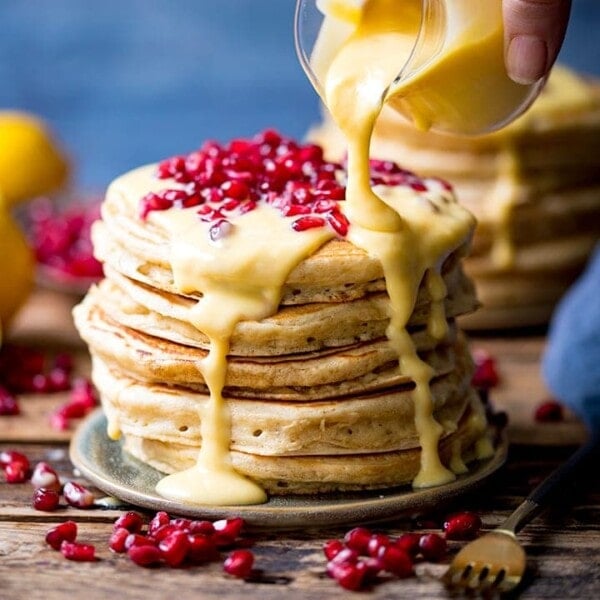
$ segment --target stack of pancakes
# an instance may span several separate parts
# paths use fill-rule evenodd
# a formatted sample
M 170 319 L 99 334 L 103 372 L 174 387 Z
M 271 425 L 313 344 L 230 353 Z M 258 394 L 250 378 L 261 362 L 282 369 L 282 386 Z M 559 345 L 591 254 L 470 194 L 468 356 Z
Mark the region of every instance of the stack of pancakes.
M 276 313 L 259 321 L 243 320 L 237 323 L 231 337 L 223 396 L 231 417 L 230 456 L 234 469 L 258 482 L 271 494 L 308 493 L 381 488 L 410 483 L 419 471 L 420 453 L 413 402 L 414 382 L 400 370 L 399 359 L 386 338 L 390 306 L 381 264 L 343 237 L 332 237 L 296 266 L 287 277 Z M 158 189 L 153 166 L 124 175 L 110 187 L 102 208 L 102 220 L 93 226 L 95 256 L 104 263 L 106 278 L 91 290 L 74 312 L 76 323 L 93 356 L 93 379 L 99 390 L 112 437 L 123 436 L 125 451 L 167 474 L 194 466 L 201 443 L 200 408 L 209 400 L 208 390 L 198 365 L 211 349 L 208 335 L 192 324 L 192 312 L 203 290 L 183 294 L 175 283 L 171 263 L 172 241 L 158 221 L 140 219 L 136 206 L 145 191 Z M 460 266 L 471 241 L 467 239 L 444 260 L 441 270 L 448 292 L 444 303 L 448 329 L 443 339 L 434 339 L 427 329 L 431 300 L 425 284 L 420 287 L 408 328 L 420 357 L 434 369 L 431 387 L 435 420 L 443 427 L 439 450 L 442 461 L 457 473 L 466 471 L 465 463 L 490 453 L 483 407 L 471 386 L 472 364 L 467 345 L 454 320 L 474 310 L 478 305 L 473 286 Z
M 417 130 L 391 109 L 384 110 L 377 124 L 372 143 L 372 154 L 392 160 L 425 175 L 438 175 L 448 180 L 455 188 L 460 199 L 477 217 L 478 223 L 471 254 L 465 262 L 465 269 L 475 282 L 482 309 L 460 322 L 466 327 L 478 329 L 516 327 L 543 324 L 547 322 L 557 301 L 581 271 L 593 247 L 600 237 L 600 86 L 561 67 L 556 67 L 541 95 L 527 113 L 501 131 L 474 138 L 452 136 Z M 329 157 L 340 157 L 345 151 L 345 143 L 332 122 L 327 117 L 323 125 L 311 132 L 310 137 L 322 145 Z

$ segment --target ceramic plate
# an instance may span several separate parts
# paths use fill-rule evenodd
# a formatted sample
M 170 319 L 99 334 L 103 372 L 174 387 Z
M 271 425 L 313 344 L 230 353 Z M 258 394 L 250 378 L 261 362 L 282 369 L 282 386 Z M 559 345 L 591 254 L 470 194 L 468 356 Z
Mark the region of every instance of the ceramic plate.
M 248 526 L 255 528 L 283 529 L 329 527 L 361 523 L 370 523 L 421 514 L 443 504 L 481 484 L 504 464 L 508 445 L 505 435 L 500 436 L 494 457 L 473 464 L 469 473 L 446 485 L 416 491 L 408 487 L 357 493 L 342 493 L 335 495 L 274 497 L 262 505 L 232 507 L 191 505 L 165 499 L 155 493 L 155 485 L 163 475 L 158 471 L 123 452 L 120 443 L 112 441 L 106 435 L 106 419 L 100 409 L 90 415 L 80 426 L 72 439 L 70 453 L 72 462 L 88 480 L 106 493 L 137 506 L 195 518 L 220 519 L 234 514 L 244 518 Z

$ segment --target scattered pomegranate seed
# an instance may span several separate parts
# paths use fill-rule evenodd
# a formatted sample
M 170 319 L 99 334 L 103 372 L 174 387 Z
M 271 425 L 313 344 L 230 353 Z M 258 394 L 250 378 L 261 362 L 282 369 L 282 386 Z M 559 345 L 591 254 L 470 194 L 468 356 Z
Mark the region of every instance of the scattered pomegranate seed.
M 208 535 L 197 533 L 197 534 L 188 534 L 189 547 L 188 552 L 188 558 L 192 563 L 199 564 L 216 560 L 219 555 L 219 553 L 214 543 Z
M 22 483 L 27 481 L 29 477 L 29 470 L 22 462 L 16 461 L 8 464 L 4 469 L 4 473 L 6 482 L 10 484 L 15 484 Z
M 475 371 L 472 378 L 472 385 L 477 388 L 484 389 L 489 389 L 497 386 L 499 382 L 499 377 L 496 368 L 495 360 L 484 350 L 478 349 L 473 352 L 473 356 L 475 364 Z
M 330 540 L 325 543 L 323 550 L 325 555 L 328 560 L 332 560 L 339 552 L 345 548 L 345 546 L 343 542 L 339 540 L 333 539 L 335 540 Z
M 68 504 L 74 507 L 84 509 L 90 508 L 93 506 L 95 499 L 93 493 L 82 485 L 72 481 L 69 481 L 64 485 L 63 492 L 64 497 Z
M 385 570 L 401 578 L 405 578 L 411 576 L 413 573 L 413 562 L 409 554 L 396 546 L 391 545 L 382 547 L 379 558 Z
M 210 536 L 215 532 L 215 528 L 212 522 L 204 520 L 200 521 L 191 521 L 188 528 L 190 533 L 197 534 L 201 534 L 205 535 Z
M 445 556 L 447 547 L 445 539 L 434 533 L 430 533 L 422 535 L 419 542 L 419 546 L 421 553 L 426 560 L 436 562 L 440 560 Z
M 248 550 L 234 550 L 225 560 L 223 566 L 225 572 L 235 577 L 243 579 L 248 577 L 251 573 L 254 562 L 254 556 L 252 552 Z
M 35 490 L 33 494 L 32 505 L 35 510 L 52 512 L 59 506 L 60 498 L 59 493 L 53 489 L 48 489 L 41 487 Z
M 148 524 L 148 534 L 152 535 L 160 528 L 165 525 L 169 524 L 170 518 L 168 514 L 164 511 L 158 511 Z
M 15 396 L 8 391 L 7 389 L 0 385 L 0 416 L 12 416 L 20 414 L 20 407 L 17 400 Z
M 216 521 L 213 524 L 215 531 L 213 535 L 213 538 L 217 547 L 223 547 L 234 543 L 240 535 L 244 525 L 244 520 L 240 518 L 233 518 L 229 519 L 225 519 Z
M 367 548 L 367 554 L 372 557 L 376 557 L 380 556 L 382 549 L 390 545 L 391 541 L 387 535 L 383 534 L 373 534 L 369 540 Z
M 35 488 L 44 488 L 53 490 L 57 492 L 62 488 L 57 472 L 47 463 L 42 461 L 36 464 L 33 470 L 30 481 Z
M 49 530 L 45 537 L 45 541 L 55 550 L 59 550 L 63 541 L 73 542 L 76 538 L 77 534 L 77 526 L 75 522 L 71 521 L 66 521 Z
M 137 565 L 145 567 L 155 566 L 162 562 L 162 553 L 156 546 L 150 545 L 143 545 L 139 546 L 133 546 L 128 549 L 127 552 L 128 557 Z
M 404 551 L 410 556 L 414 558 L 419 552 L 419 545 L 421 537 L 421 534 L 420 534 L 410 532 L 402 534 L 396 541 L 395 539 L 394 545 Z
M 130 534 L 128 530 L 124 528 L 118 528 L 114 530 L 109 539 L 109 548 L 114 552 L 119 553 L 123 553 L 127 550 L 125 546 L 126 540 Z
M 159 542 L 158 547 L 162 554 L 164 560 L 169 566 L 174 567 L 181 565 L 185 559 L 190 547 L 188 535 L 186 532 L 179 530 L 172 533 Z
M 344 537 L 344 541 L 347 547 L 361 554 L 367 555 L 368 551 L 368 546 L 373 534 L 370 530 L 362 527 L 356 527 L 347 532 Z
M 96 280 L 102 276 L 102 266 L 93 256 L 90 234 L 91 224 L 99 218 L 99 202 L 82 202 L 63 210 L 56 209 L 48 199 L 43 198 L 32 203 L 29 213 L 32 243 L 38 262 L 48 268 L 48 274 L 62 282 L 79 278 L 87 280 Z
M 23 454 L 17 451 L 9 450 L 4 451 L 0 452 L 0 467 L 5 468 L 12 463 L 20 463 L 28 472 L 30 468 L 30 462 L 28 458 Z
M 138 546 L 157 546 L 156 540 L 141 534 L 135 533 L 130 533 L 124 541 L 124 546 L 125 550 L 129 550 L 131 547 Z
M 115 531 L 120 528 L 124 528 L 131 533 L 136 533 L 140 532 L 143 526 L 144 522 L 143 517 L 139 513 L 132 511 L 128 511 L 119 517 L 115 522 L 113 528 Z
M 342 588 L 352 591 L 359 591 L 362 587 L 367 575 L 367 565 L 363 562 L 359 562 L 354 564 L 350 564 L 346 563 L 333 565 L 329 573 Z
M 476 513 L 465 511 L 450 516 L 445 520 L 442 527 L 447 539 L 456 540 L 469 540 L 475 538 L 479 532 L 482 525 L 481 518 Z
M 90 562 L 96 560 L 95 553 L 95 547 L 90 544 L 86 544 L 64 540 L 61 544 L 60 551 L 63 555 L 63 556 L 69 560 L 83 562 Z
M 550 399 L 543 402 L 538 405 L 535 410 L 534 417 L 536 421 L 541 423 L 556 422 L 561 422 L 564 418 L 564 411 L 561 404 L 554 400 Z

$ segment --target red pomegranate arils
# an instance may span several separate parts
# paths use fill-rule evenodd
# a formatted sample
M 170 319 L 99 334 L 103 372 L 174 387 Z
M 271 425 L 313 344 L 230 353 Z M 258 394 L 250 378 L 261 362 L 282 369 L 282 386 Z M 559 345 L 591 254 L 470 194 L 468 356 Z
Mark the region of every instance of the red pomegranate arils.
M 420 551 L 424 559 L 434 562 L 441 560 L 445 556 L 447 547 L 445 539 L 434 533 L 429 533 L 421 536 L 419 543 Z
M 69 428 L 69 419 L 59 412 L 54 412 L 50 417 L 50 424 L 52 428 L 58 431 L 67 431 Z
M 59 550 L 63 541 L 73 542 L 77 536 L 77 524 L 72 521 L 66 521 L 59 524 L 51 529 L 46 533 L 45 540 L 54 550 Z
M 56 490 L 40 487 L 34 490 L 32 501 L 32 505 L 35 510 L 51 512 L 53 511 L 59 506 L 60 498 L 59 494 Z
M 564 410 L 561 404 L 554 400 L 550 399 L 543 402 L 538 405 L 535 410 L 534 417 L 536 421 L 541 423 L 560 422 L 564 419 Z
M 157 546 L 156 540 L 147 536 L 137 533 L 129 533 L 124 542 L 124 546 L 125 550 L 129 550 L 131 548 L 135 546 Z
M 72 481 L 69 481 L 64 484 L 63 493 L 64 497 L 68 504 L 76 508 L 87 509 L 93 506 L 95 499 L 93 493 L 82 485 Z
M 419 552 L 419 543 L 421 538 L 421 534 L 413 533 L 410 532 L 402 534 L 399 538 L 394 541 L 394 545 L 404 551 L 412 557 L 414 558 Z
M 472 385 L 477 388 L 484 389 L 490 389 L 497 386 L 499 382 L 499 377 L 496 368 L 495 360 L 485 351 L 480 349 L 473 352 L 473 356 L 475 363 L 475 371 L 472 378 Z
M 379 556 L 383 569 L 401 578 L 405 578 L 411 576 L 413 573 L 413 562 L 409 554 L 405 552 L 396 546 L 391 545 L 382 548 Z
M 96 560 L 95 553 L 95 547 L 90 544 L 84 544 L 65 540 L 61 543 L 60 550 L 63 556 L 69 560 L 83 562 L 91 562 Z
M 323 218 L 315 216 L 304 216 L 299 218 L 292 222 L 292 228 L 296 231 L 300 232 L 305 231 L 309 229 L 318 228 L 324 226 L 326 222 Z
M 12 463 L 20 463 L 25 470 L 29 471 L 30 467 L 30 462 L 27 456 L 17 451 L 10 450 L 0 451 L 0 467 L 5 468 Z
M 10 463 L 4 467 L 4 471 L 5 481 L 10 484 L 14 484 L 23 483 L 27 481 L 29 477 L 29 470 L 22 462 L 16 461 Z
M 199 521 L 195 520 L 190 522 L 189 527 L 189 533 L 198 534 L 202 534 L 208 536 L 212 535 L 215 531 L 215 528 L 212 522 L 204 520 Z
M 367 555 L 368 553 L 368 546 L 373 534 L 370 530 L 363 527 L 356 527 L 347 532 L 344 537 L 344 541 L 348 548 L 354 550 L 360 554 Z
M 154 533 L 162 527 L 170 523 L 170 518 L 168 514 L 164 511 L 158 511 L 148 524 L 148 535 L 154 535 Z
M 387 535 L 383 534 L 373 534 L 368 542 L 367 549 L 367 554 L 371 557 L 376 557 L 380 556 L 382 549 L 387 547 L 387 546 L 391 545 L 391 540 Z
M 191 544 L 189 543 L 188 535 L 185 531 L 179 530 L 172 533 L 159 542 L 158 547 L 162 554 L 162 557 L 169 566 L 174 567 L 181 565 L 185 559 Z
M 20 414 L 20 407 L 18 402 L 15 396 L 10 393 L 7 389 L 0 385 L 0 416 L 14 416 Z
M 124 528 L 131 533 L 139 533 L 143 527 L 144 521 L 143 517 L 138 513 L 133 511 L 129 511 L 118 517 L 114 524 L 113 527 L 115 531 L 120 528 Z
M 225 572 L 235 577 L 243 579 L 248 577 L 251 573 L 254 562 L 254 556 L 252 552 L 248 550 L 234 550 L 225 560 L 223 566 Z
M 41 461 L 36 464 L 33 470 L 30 481 L 35 488 L 42 488 L 51 489 L 55 491 L 60 491 L 61 485 L 59 478 L 56 472 L 48 463 Z
M 118 528 L 114 530 L 109 539 L 109 543 L 108 544 L 111 551 L 118 553 L 123 553 L 127 550 L 125 546 L 126 540 L 130 534 L 128 530 L 124 528 Z
M 324 551 L 325 556 L 328 560 L 332 560 L 338 553 L 346 547 L 342 541 L 335 539 L 326 542 L 323 548 L 323 553 Z
M 207 535 L 200 533 L 188 534 L 189 547 L 188 554 L 188 558 L 192 563 L 199 564 L 216 560 L 219 556 L 219 553 L 212 539 Z
M 140 566 L 147 567 L 158 565 L 162 562 L 162 554 L 158 547 L 151 545 L 141 545 L 139 546 L 133 546 L 128 549 L 127 552 L 128 557 L 136 564 Z
M 333 566 L 330 573 L 339 585 L 345 589 L 352 591 L 357 591 L 361 589 L 367 576 L 367 565 L 363 562 L 353 564 L 338 564 Z
M 475 513 L 468 511 L 464 511 L 450 516 L 445 520 L 442 527 L 447 539 L 454 540 L 470 540 L 475 538 L 479 532 L 482 525 L 481 518 Z

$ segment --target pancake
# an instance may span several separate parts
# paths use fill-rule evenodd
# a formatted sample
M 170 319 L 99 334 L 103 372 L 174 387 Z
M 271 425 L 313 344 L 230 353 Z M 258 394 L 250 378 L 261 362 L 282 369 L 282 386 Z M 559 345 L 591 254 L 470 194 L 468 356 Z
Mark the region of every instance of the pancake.
M 223 208 L 230 200 L 211 205 L 196 199 L 207 189 L 170 175 L 156 177 L 172 164 L 188 165 L 202 151 L 134 170 L 111 183 L 92 234 L 95 256 L 104 263 L 105 279 L 93 287 L 74 311 L 75 323 L 93 358 L 93 376 L 108 422 L 109 437 L 123 437 L 123 450 L 164 472 L 185 476 L 189 466 L 196 481 L 206 453 L 216 453 L 218 472 L 259 485 L 271 494 L 305 494 L 386 487 L 410 483 L 422 471 L 451 478 L 465 469 L 463 460 L 487 457 L 491 451 L 484 411 L 471 385 L 472 363 L 467 342 L 455 323 L 479 306 L 473 284 L 461 266 L 470 246 L 474 220 L 457 202 L 448 186 L 434 177 L 424 180 L 394 167 L 382 166 L 380 193 L 398 192 L 397 202 L 408 210 L 405 245 L 396 257 L 400 278 L 392 282 L 380 259 L 366 251 L 358 239 L 374 233 L 345 230 L 343 198 L 328 203 L 328 222 L 314 203 L 310 219 L 334 225 L 293 229 L 307 211 L 297 206 L 301 218 L 281 212 L 278 204 L 307 183 L 286 183 L 279 192 L 268 192 L 251 212 Z M 322 163 L 316 162 L 336 175 L 323 189 L 343 192 L 341 165 Z M 264 153 L 265 142 L 236 142 L 232 146 Z M 225 239 L 211 228 L 227 216 Z M 297 148 L 298 154 L 320 156 L 314 147 Z M 235 151 L 222 160 L 228 165 L 241 159 Z M 274 161 L 283 150 L 269 149 L 274 158 L 252 160 Z M 210 211 L 220 213 L 211 223 L 203 217 Z M 165 193 L 179 200 L 164 206 Z M 280 145 L 287 151 L 294 143 L 285 139 Z M 406 321 L 398 327 L 400 312 L 406 312 Z M 222 152 L 209 144 L 206 153 Z M 279 273 L 272 284 L 270 270 Z
M 561 67 L 555 67 L 542 94 L 527 113 L 501 131 L 479 137 L 462 137 L 416 130 L 391 109 L 384 110 L 376 126 L 372 142 L 372 153 L 381 158 L 396 161 L 425 175 L 438 175 L 454 186 L 461 201 L 478 219 L 471 254 L 464 262 L 465 271 L 474 281 L 483 308 L 461 320 L 463 326 L 474 329 L 490 329 L 539 325 L 547 323 L 558 300 L 581 272 L 600 235 L 600 85 Z M 309 138 L 322 145 L 329 157 L 336 159 L 346 153 L 342 138 L 329 118 L 325 116 L 324 123 L 310 133 Z

